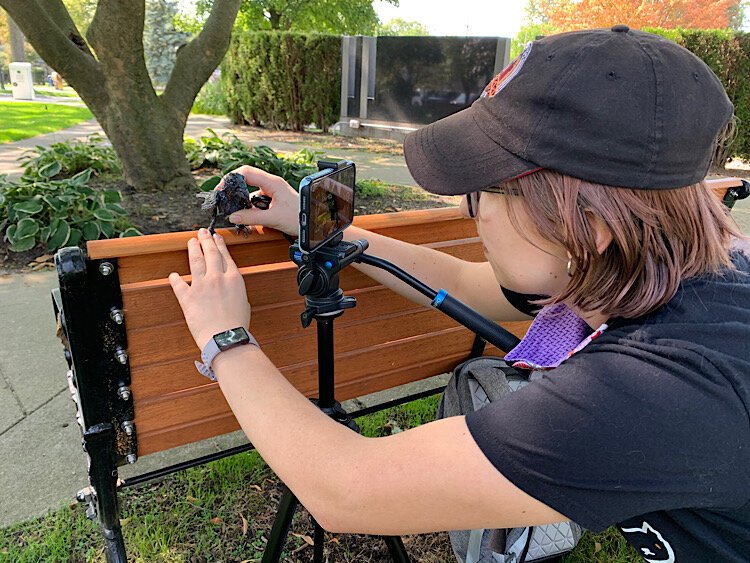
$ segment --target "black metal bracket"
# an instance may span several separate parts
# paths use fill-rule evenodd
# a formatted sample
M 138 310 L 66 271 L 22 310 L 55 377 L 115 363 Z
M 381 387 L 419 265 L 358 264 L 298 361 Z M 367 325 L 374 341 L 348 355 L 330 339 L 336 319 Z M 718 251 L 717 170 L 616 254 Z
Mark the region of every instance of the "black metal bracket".
M 60 289 L 52 292 L 53 306 L 68 365 L 68 383 L 77 411 L 77 418 L 82 430 L 82 443 L 88 457 L 89 488 L 78 493 L 77 499 L 88 504 L 87 514 L 90 518 L 98 520 L 105 540 L 107 561 L 119 563 L 127 561 L 119 521 L 119 507 L 117 499 L 117 467 L 125 463 L 134 463 L 137 458 L 137 438 L 134 420 L 134 411 L 122 299 L 116 260 L 88 260 L 80 248 L 70 247 L 60 250 L 55 257 Z

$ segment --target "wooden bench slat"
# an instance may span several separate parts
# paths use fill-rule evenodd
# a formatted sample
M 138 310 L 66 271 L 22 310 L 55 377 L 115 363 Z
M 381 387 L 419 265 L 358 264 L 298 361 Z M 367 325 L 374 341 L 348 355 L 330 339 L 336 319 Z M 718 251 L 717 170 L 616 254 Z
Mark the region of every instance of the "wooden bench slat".
M 87 242 L 87 250 L 90 259 L 114 258 L 168 252 L 185 248 L 188 240 L 195 235 L 195 230 L 172 233 L 92 241 Z M 461 223 L 463 219 L 457 207 L 439 208 L 360 216 L 354 218 L 354 225 L 374 232 L 392 230 L 412 226 L 423 226 L 427 224 L 455 220 Z M 242 236 L 235 235 L 232 229 L 216 229 L 226 237 L 227 245 L 244 244 L 260 239 L 273 240 L 284 240 L 283 235 L 277 231 L 260 226 L 250 235 L 249 240 Z
M 128 331 L 142 329 L 150 326 L 165 325 L 183 321 L 183 315 L 167 279 L 126 284 L 122 288 L 125 322 Z M 254 310 L 272 304 L 296 303 L 301 314 L 303 307 L 303 299 L 299 296 L 296 280 L 297 267 L 291 262 L 280 264 L 245 268 L 241 268 L 248 292 L 248 298 Z M 436 243 L 430 246 L 452 255 L 464 255 L 477 261 L 485 259 L 480 242 L 474 238 L 461 241 Z M 376 286 L 377 282 L 350 266 L 341 273 L 341 287 L 346 293 L 360 288 Z
M 168 252 L 123 257 L 119 259 L 119 272 L 121 285 L 151 279 L 166 278 L 173 270 L 185 276 L 189 271 L 187 256 L 187 242 L 195 233 L 187 232 L 184 245 Z M 284 239 L 269 240 L 261 235 L 253 234 L 247 239 L 240 238 L 245 244 L 237 243 L 237 235 L 225 233 L 232 243 L 229 250 L 238 266 L 242 267 L 288 261 L 289 243 Z M 434 229 L 435 233 L 426 233 L 416 225 L 397 226 L 392 229 L 381 229 L 379 233 L 415 244 L 424 244 L 476 237 L 474 221 L 451 219 L 430 224 L 430 229 Z M 158 237 L 163 235 L 149 235 L 141 238 L 147 244 L 149 236 Z
M 405 343 L 382 345 L 368 353 L 368 358 L 345 358 L 337 360 L 337 375 L 336 396 L 341 400 L 360 396 L 449 371 L 468 356 L 473 336 L 470 332 L 462 328 L 448 330 L 444 336 L 451 336 L 449 343 L 434 335 L 420 339 L 410 339 Z M 224 411 L 228 418 L 234 419 L 217 384 L 211 383 L 203 387 L 165 397 L 161 400 L 142 404 L 136 401 L 136 426 L 138 431 L 140 455 L 221 434 L 239 428 L 236 424 L 229 430 L 206 423 L 207 419 L 214 420 Z M 309 397 L 317 393 L 317 380 L 316 367 L 311 365 L 281 371 L 291 381 L 299 381 L 298 389 Z M 345 376 L 347 366 L 362 361 L 378 362 L 374 367 L 380 371 L 368 370 L 368 378 L 350 378 Z M 411 365 L 400 364 L 393 369 L 394 362 L 384 357 L 391 353 L 398 353 L 416 361 Z M 165 429 L 169 429 L 179 434 L 179 443 L 164 444 Z M 488 353 L 498 353 L 496 349 L 489 348 Z M 152 436 L 156 442 L 150 442 Z M 439 349 L 440 355 L 434 353 Z
M 151 432 L 145 432 L 138 428 L 139 442 L 139 455 L 145 455 L 191 442 L 216 436 L 239 429 L 239 425 L 231 411 L 227 410 L 225 414 L 169 427 L 161 427 Z M 459 363 L 467 358 L 469 351 L 464 351 L 454 355 L 440 357 L 416 367 L 399 368 L 391 371 L 382 373 L 378 381 L 380 387 L 384 389 L 413 381 L 418 381 L 434 375 L 449 372 Z M 344 383 L 336 385 L 337 396 L 341 396 L 345 389 L 351 385 Z M 498 351 L 489 347 L 488 354 L 498 355 Z M 362 396 L 355 388 L 347 393 Z

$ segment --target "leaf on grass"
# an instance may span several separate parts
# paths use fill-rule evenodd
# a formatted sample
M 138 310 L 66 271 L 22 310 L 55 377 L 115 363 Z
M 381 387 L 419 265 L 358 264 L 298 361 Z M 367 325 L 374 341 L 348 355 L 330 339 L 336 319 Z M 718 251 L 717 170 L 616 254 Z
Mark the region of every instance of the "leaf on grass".
M 243 514 L 240 514 L 242 522 L 242 536 L 246 536 L 248 531 L 249 525 L 247 520 L 244 516 Z
M 200 500 L 195 497 L 189 495 L 186 497 L 189 502 L 197 504 L 200 504 Z
M 600 542 L 595 542 L 594 554 L 595 553 L 601 552 L 602 546 Z
M 120 521 L 121 526 L 126 526 L 131 520 L 131 518 L 121 518 Z
M 218 517 L 213 517 L 215 518 L 210 519 L 210 522 L 215 525 L 221 524 L 223 522 L 222 518 Z
M 305 535 L 296 533 L 292 533 L 293 536 L 301 539 L 307 544 L 310 546 L 314 546 L 314 542 L 312 538 L 308 535 Z
M 258 492 L 262 492 L 262 488 L 258 485 L 256 484 L 253 484 L 249 485 L 249 489 L 250 488 L 257 491 Z

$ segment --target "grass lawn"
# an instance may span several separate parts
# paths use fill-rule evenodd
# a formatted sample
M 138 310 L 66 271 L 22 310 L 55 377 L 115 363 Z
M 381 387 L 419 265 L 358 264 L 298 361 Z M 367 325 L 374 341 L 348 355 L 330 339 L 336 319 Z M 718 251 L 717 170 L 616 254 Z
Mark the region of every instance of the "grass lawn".
M 169 476 L 162 481 L 123 491 L 121 495 L 123 532 L 131 561 L 191 562 L 196 561 L 260 561 L 279 496 L 278 481 L 256 452 L 241 454 Z M 86 519 L 82 505 L 58 510 L 45 517 L 0 530 L 0 559 L 19 563 L 104 561 L 103 544 L 96 525 Z M 370 436 L 381 436 L 427 422 L 434 418 L 438 397 L 430 397 L 358 419 L 362 434 Z M 577 549 L 565 559 L 565 563 L 635 563 L 641 560 L 614 528 L 598 535 L 586 533 Z M 374 554 L 372 549 L 380 547 L 381 541 L 360 536 L 339 535 L 326 537 L 331 563 L 388 561 L 385 553 Z M 409 536 L 404 540 L 414 563 L 449 563 L 453 560 L 445 536 Z M 311 531 L 307 517 L 298 509 L 282 560 L 296 563 L 312 560 L 311 550 L 305 543 Z
M 89 109 L 64 105 L 27 102 L 0 102 L 0 144 L 27 138 L 64 129 L 80 122 L 88 120 L 93 117 Z

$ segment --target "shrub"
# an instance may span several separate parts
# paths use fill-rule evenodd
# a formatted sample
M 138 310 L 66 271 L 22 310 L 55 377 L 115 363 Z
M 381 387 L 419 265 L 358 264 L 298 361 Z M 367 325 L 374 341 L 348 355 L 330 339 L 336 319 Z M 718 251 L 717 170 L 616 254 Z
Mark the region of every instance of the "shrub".
M 192 110 L 195 113 L 215 115 L 227 115 L 227 101 L 220 81 L 214 80 L 206 83 L 201 89 L 194 103 Z
M 324 131 L 339 117 L 341 70 L 341 37 L 332 35 L 292 33 L 288 32 L 257 32 L 251 33 L 235 34 L 222 66 L 222 82 L 227 99 L 228 115 L 237 123 L 265 124 L 274 127 L 288 128 L 299 131 L 313 122 Z
M 8 242 L 11 251 L 20 252 L 30 250 L 40 242 L 46 244 L 47 250 L 54 251 L 64 246 L 75 246 L 83 241 L 120 236 L 133 236 L 141 234 L 125 219 L 126 212 L 119 204 L 122 200 L 122 194 L 116 190 L 98 192 L 86 186 L 93 173 L 92 169 L 87 169 L 68 179 L 52 180 L 54 169 L 47 167 L 42 171 L 49 175 L 40 179 L 24 175 L 19 182 L 11 182 L 0 176 L 0 233 L 4 232 L 3 240 Z
M 26 152 L 18 161 L 25 166 L 25 176 L 40 179 L 46 179 L 58 177 L 70 177 L 89 169 L 95 174 L 120 172 L 121 168 L 119 160 L 113 148 L 105 144 L 105 139 L 99 135 L 93 135 L 82 141 L 68 141 L 55 143 L 47 147 L 39 146 Z

